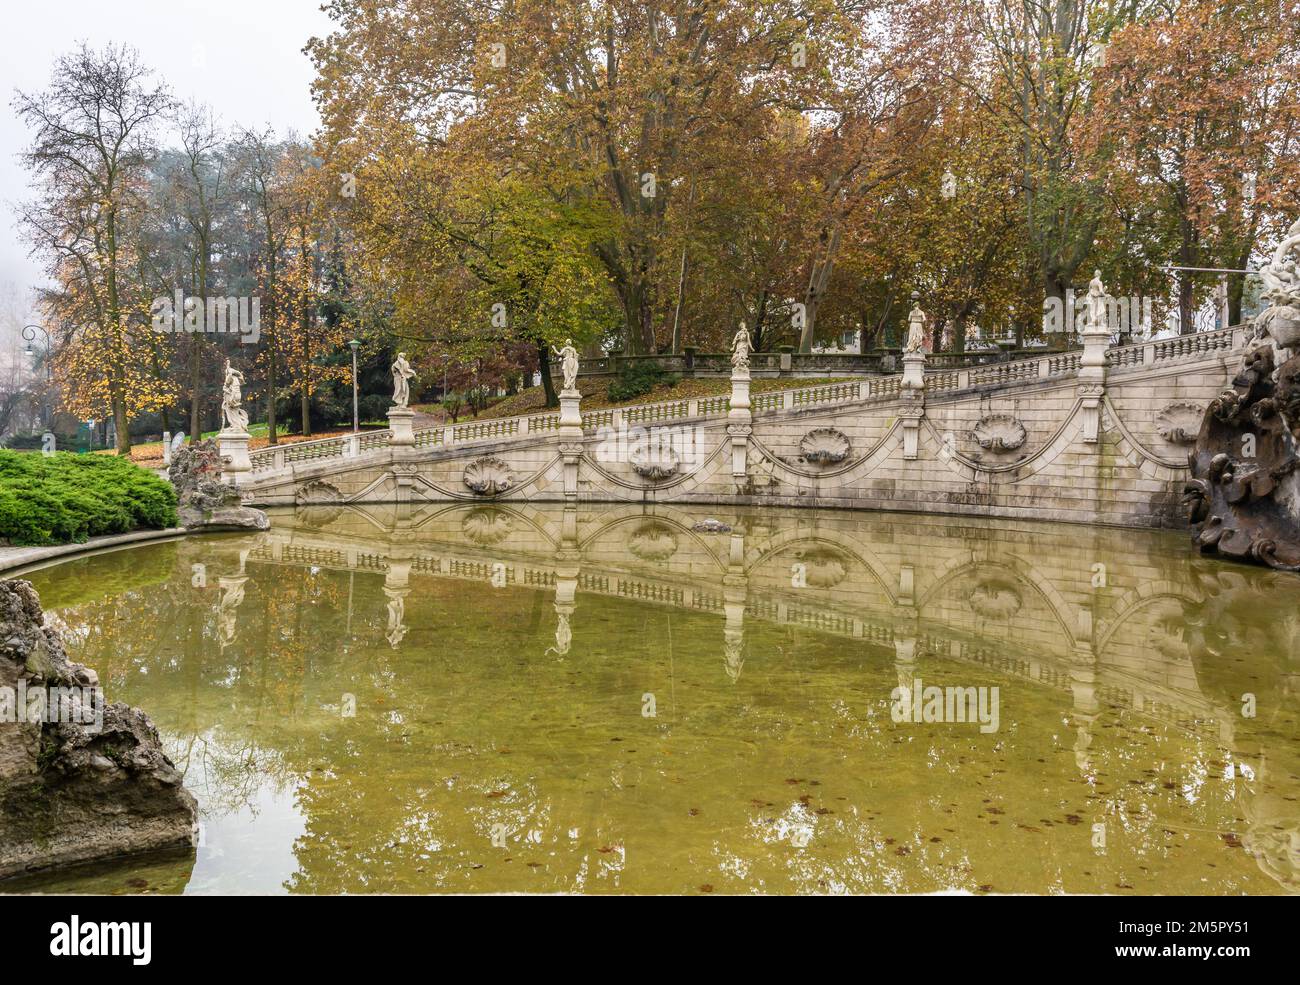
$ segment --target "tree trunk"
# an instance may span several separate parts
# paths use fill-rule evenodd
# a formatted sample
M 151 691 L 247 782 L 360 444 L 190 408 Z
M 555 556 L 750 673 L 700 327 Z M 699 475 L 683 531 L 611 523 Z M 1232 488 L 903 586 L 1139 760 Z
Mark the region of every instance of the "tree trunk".
M 544 342 L 538 342 L 537 349 L 539 373 L 545 396 L 545 406 L 549 408 L 558 407 L 559 403 L 551 374 L 550 363 L 550 349 L 548 344 Z
M 192 333 L 190 339 L 189 351 L 190 373 L 190 405 L 189 424 L 191 440 L 198 441 L 202 435 L 201 424 L 201 353 L 200 340 L 197 333 Z
M 1056 271 L 1044 271 L 1043 287 L 1046 305 L 1056 305 L 1062 316 L 1055 332 L 1044 333 L 1050 348 L 1067 348 L 1073 323 L 1073 311 L 1067 307 L 1066 302 L 1069 280 Z

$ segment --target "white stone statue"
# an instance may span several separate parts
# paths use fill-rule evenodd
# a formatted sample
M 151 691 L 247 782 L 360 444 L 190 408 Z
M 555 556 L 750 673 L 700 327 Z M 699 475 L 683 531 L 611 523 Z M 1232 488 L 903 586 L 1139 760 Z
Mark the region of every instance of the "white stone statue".
M 407 360 L 404 352 L 399 352 L 396 361 L 392 364 L 391 369 L 394 384 L 393 403 L 394 407 L 405 409 L 408 405 L 410 393 L 408 381 L 417 377 Z
M 1300 274 L 1297 270 L 1296 260 L 1288 259 L 1288 254 L 1295 252 L 1300 253 L 1300 220 L 1296 220 L 1275 250 L 1270 261 L 1261 268 L 1260 275 L 1264 285 L 1264 296 L 1277 305 L 1300 305 Z
M 731 360 L 734 370 L 738 372 L 748 372 L 750 368 L 750 357 L 751 339 L 746 324 L 742 321 L 732 339 L 732 355 Z
M 223 389 L 222 409 L 226 431 L 238 433 L 247 433 L 248 414 L 242 407 L 242 384 L 244 380 L 242 373 L 235 369 L 227 359 Z
M 1263 295 L 1271 303 L 1255 317 L 1253 324 L 1253 338 L 1247 341 L 1249 349 L 1272 345 L 1275 351 L 1275 365 L 1279 368 L 1300 346 L 1300 272 L 1292 255 L 1300 256 L 1300 220 L 1296 220 L 1275 249 L 1269 262 L 1261 266 L 1260 273 L 1263 284 Z
M 560 357 L 564 391 L 571 392 L 576 389 L 576 381 L 579 369 L 579 358 L 577 350 L 573 345 L 571 339 L 566 339 L 563 347 L 557 350 L 553 346 L 551 351 Z
M 912 294 L 913 305 L 908 320 L 908 333 L 904 348 L 905 353 L 924 352 L 925 342 L 925 330 L 928 317 L 919 305 L 919 294 Z
M 1089 284 L 1084 330 L 1098 331 L 1107 330 L 1106 293 L 1101 277 L 1100 270 L 1094 270 L 1094 277 Z

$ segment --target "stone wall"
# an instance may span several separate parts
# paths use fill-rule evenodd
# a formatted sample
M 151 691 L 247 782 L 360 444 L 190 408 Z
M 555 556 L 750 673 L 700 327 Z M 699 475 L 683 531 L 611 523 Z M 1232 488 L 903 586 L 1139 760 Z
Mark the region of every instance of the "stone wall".
M 363 446 L 339 439 L 257 455 L 252 473 L 236 476 L 246 503 L 269 506 L 462 501 L 521 503 L 536 501 L 797 505 L 1058 520 L 1126 526 L 1180 527 L 1185 523 L 1180 503 L 1188 452 L 1206 405 L 1228 385 L 1239 361 L 1240 329 L 1096 352 L 1106 366 L 1080 372 L 1080 354 L 1061 354 L 985 367 L 928 372 L 921 391 L 896 376 L 753 397 L 753 412 L 728 417 L 725 397 L 584 413 L 582 438 L 561 437 L 554 414 L 477 422 L 417 432 L 415 445 L 388 447 L 382 435 L 367 434 Z

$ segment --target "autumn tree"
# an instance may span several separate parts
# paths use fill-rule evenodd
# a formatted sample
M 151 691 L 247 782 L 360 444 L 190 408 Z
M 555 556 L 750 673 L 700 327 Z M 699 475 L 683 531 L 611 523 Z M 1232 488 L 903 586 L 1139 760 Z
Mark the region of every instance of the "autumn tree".
M 23 230 L 57 286 L 44 295 L 45 310 L 61 328 L 61 351 L 55 368 L 65 386 L 66 405 L 82 417 L 110 413 L 119 454 L 130 449 L 129 421 L 136 412 L 160 407 L 170 398 L 170 388 L 157 379 L 151 356 L 160 341 L 145 336 L 150 330 L 147 301 L 131 273 L 137 257 L 131 245 L 132 229 L 140 224 L 142 190 L 158 124 L 173 104 L 167 88 L 155 82 L 132 48 L 110 46 L 98 52 L 83 44 L 73 53 L 56 60 L 49 87 L 40 93 L 17 93 L 14 110 L 33 132 L 32 145 L 21 155 L 37 196 L 20 211 Z
M 1091 146 L 1104 155 L 1100 163 L 1115 206 L 1112 214 L 1139 212 L 1150 227 L 1144 241 L 1168 253 L 1144 257 L 1150 265 L 1173 262 L 1182 267 L 1245 269 L 1262 229 L 1274 225 L 1300 201 L 1300 164 L 1296 156 L 1300 125 L 1300 21 L 1279 16 L 1278 4 L 1267 2 L 1216 3 L 1205 0 L 1184 0 L 1157 17 L 1127 27 L 1115 36 L 1099 74 L 1098 105 L 1087 130 Z M 1193 331 L 1197 285 L 1206 282 L 1188 270 L 1177 276 L 1177 303 L 1183 332 Z M 1244 276 L 1232 277 L 1229 320 L 1240 321 Z

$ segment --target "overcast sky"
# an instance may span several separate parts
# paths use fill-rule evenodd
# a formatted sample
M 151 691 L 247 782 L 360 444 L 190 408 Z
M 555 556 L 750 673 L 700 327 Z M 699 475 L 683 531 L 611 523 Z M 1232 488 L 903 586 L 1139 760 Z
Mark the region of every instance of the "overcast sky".
M 10 106 L 15 88 L 30 91 L 46 87 L 54 59 L 83 40 L 98 48 L 109 42 L 131 44 L 180 99 L 209 103 L 224 124 L 254 127 L 269 124 L 281 132 L 292 129 L 307 136 L 319 122 L 310 97 L 311 64 L 301 50 L 310 36 L 328 34 L 331 22 L 320 10 L 321 0 L 130 0 L 124 3 L 107 0 L 13 0 L 4 13 L 5 58 L 0 59 L 0 92 L 3 104 L 0 128 L 0 202 L 0 284 L 15 283 L 23 289 L 43 281 L 39 265 L 30 258 L 14 227 L 13 204 L 30 194 L 16 156 L 28 143 L 30 137 Z

